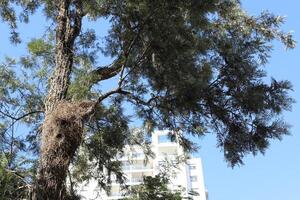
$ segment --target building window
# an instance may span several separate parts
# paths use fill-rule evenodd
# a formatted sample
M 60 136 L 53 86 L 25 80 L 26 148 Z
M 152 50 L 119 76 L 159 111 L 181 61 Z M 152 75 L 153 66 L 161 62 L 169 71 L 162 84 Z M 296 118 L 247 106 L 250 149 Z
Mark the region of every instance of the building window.
M 189 169 L 191 170 L 196 169 L 196 165 L 189 165 Z
M 190 178 L 191 182 L 196 182 L 197 180 L 197 176 L 191 176 Z

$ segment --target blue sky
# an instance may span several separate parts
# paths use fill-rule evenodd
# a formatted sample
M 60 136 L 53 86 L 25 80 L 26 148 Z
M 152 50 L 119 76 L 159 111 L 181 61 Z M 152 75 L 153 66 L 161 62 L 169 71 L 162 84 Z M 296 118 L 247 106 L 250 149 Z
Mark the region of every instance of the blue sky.
M 298 103 L 294 104 L 292 112 L 285 113 L 284 117 L 292 126 L 291 133 L 293 134 L 284 138 L 281 142 L 277 141 L 273 141 L 269 149 L 264 156 L 260 155 L 254 157 L 250 155 L 245 158 L 245 165 L 233 169 L 227 166 L 225 162 L 221 151 L 216 148 L 216 141 L 213 135 L 208 135 L 197 142 L 201 147 L 200 152 L 196 155 L 202 157 L 206 185 L 209 192 L 210 200 L 298 200 L 300 196 L 300 133 L 299 135 L 300 127 L 299 121 L 300 115 L 300 71 L 299 67 L 300 59 L 300 47 L 296 47 L 296 49 L 288 51 L 279 43 L 275 42 L 274 51 L 267 67 L 268 75 L 280 79 L 286 79 L 291 81 L 294 86 L 294 90 L 291 94 Z M 296 40 L 300 42 L 300 10 L 300 0 L 287 0 L 283 1 L 275 0 L 242 0 L 243 6 L 247 12 L 254 15 L 263 10 L 268 10 L 274 13 L 286 16 L 286 22 L 283 28 L 288 31 L 292 30 Z M 8 32 L 6 24 L 0 23 L 0 28 L 1 32 L 0 37 L 0 61 L 5 55 L 14 56 L 24 55 L 26 47 L 24 43 L 17 46 L 11 46 L 7 38 Z M 25 42 L 35 37 L 39 37 L 44 30 L 46 22 L 39 16 L 35 16 L 29 25 L 20 25 L 20 31 Z M 101 25 L 95 29 L 100 32 L 106 30 Z M 108 59 L 103 59 L 102 64 L 107 63 Z
M 250 155 L 244 161 L 246 165 L 232 169 L 225 163 L 221 152 L 216 147 L 215 137 L 209 135 L 198 142 L 201 147 L 199 155 L 202 157 L 206 185 L 209 192 L 210 200 L 298 200 L 300 197 L 300 150 L 300 125 L 299 121 L 300 115 L 300 70 L 299 66 L 300 62 L 300 48 L 299 44 L 293 51 L 286 51 L 281 44 L 275 42 L 274 52 L 267 67 L 268 74 L 278 79 L 286 79 L 291 81 L 294 87 L 294 92 L 291 94 L 297 102 L 293 107 L 292 112 L 285 113 L 284 117 L 292 126 L 291 132 L 292 136 L 286 137 L 280 142 L 274 140 L 264 156 L 260 155 L 254 157 Z M 284 26 L 284 30 L 293 30 L 295 39 L 300 42 L 300 11 L 299 13 L 300 4 L 300 0 L 287 0 L 283 1 L 275 0 L 242 0 L 243 6 L 249 14 L 257 14 L 263 10 L 268 10 L 274 13 L 286 16 L 286 22 Z

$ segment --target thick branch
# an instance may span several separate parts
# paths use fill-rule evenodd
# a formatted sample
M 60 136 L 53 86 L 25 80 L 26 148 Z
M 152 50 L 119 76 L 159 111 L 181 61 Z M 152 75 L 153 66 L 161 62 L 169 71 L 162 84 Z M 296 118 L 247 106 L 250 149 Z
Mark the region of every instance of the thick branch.
M 56 41 L 55 64 L 54 73 L 50 79 L 50 83 L 49 91 L 47 97 L 45 101 L 45 112 L 47 113 L 52 112 L 56 104 L 61 100 L 66 98 L 69 85 L 71 71 L 72 71 L 74 55 L 74 41 L 78 36 L 80 32 L 81 28 L 81 23 L 83 15 L 82 8 L 82 0 L 77 0 L 73 2 L 75 7 L 72 11 L 72 1 L 68 0 L 60 0 L 58 6 L 58 15 L 56 18 L 57 27 L 56 30 Z
M 69 36 L 70 35 L 69 43 L 72 44 L 74 43 L 74 41 L 76 38 L 80 33 L 82 25 L 82 19 L 84 15 L 83 11 L 83 7 L 82 2 L 81 0 L 77 0 L 74 2 L 75 6 L 75 11 L 71 12 L 71 17 L 70 17 L 73 21 L 73 25 L 71 27 L 70 32 Z M 75 16 L 72 16 L 73 15 Z
M 117 60 L 113 62 L 113 63 L 109 65 L 104 67 L 100 67 L 90 72 L 89 78 L 90 76 L 91 78 L 91 80 L 89 84 L 89 85 L 93 86 L 92 85 L 97 83 L 101 81 L 109 79 L 117 75 L 121 70 L 124 64 L 120 61 L 122 59 L 117 59 Z
M 127 47 L 123 49 L 122 54 L 110 65 L 104 67 L 100 67 L 94 70 L 90 73 L 91 80 L 88 84 L 89 87 L 101 81 L 109 79 L 115 76 L 119 73 L 122 72 L 123 74 L 125 66 L 127 65 L 128 57 L 129 57 L 134 46 L 140 37 L 140 35 L 142 31 L 144 26 L 154 13 L 154 11 L 151 15 L 147 16 L 145 21 L 140 27 L 138 31 L 134 37 L 132 39 Z M 120 85 L 124 80 L 124 78 L 122 73 L 119 83 Z M 142 56 L 146 55 L 143 51 Z M 148 49 L 148 48 L 149 47 L 145 48 Z

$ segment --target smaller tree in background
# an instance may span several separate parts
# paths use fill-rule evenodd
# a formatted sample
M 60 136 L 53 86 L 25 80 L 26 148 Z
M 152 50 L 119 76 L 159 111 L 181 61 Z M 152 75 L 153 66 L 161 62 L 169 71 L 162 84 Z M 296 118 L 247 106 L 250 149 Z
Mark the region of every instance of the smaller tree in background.
M 185 187 L 179 186 L 175 189 L 171 189 L 167 186 L 172 183 L 171 179 L 176 177 L 176 170 L 179 170 L 179 165 L 184 164 L 187 158 L 185 154 L 185 156 L 178 156 L 175 160 L 171 160 L 165 159 L 160 165 L 160 173 L 154 176 L 155 177 L 149 176 L 143 176 L 143 183 L 137 186 L 133 186 L 130 190 L 129 194 L 131 197 L 124 200 L 127 200 L 165 200 L 174 200 L 193 199 L 193 195 L 194 196 L 200 195 L 194 191 L 189 191 L 188 194 Z
M 170 180 L 163 174 L 159 174 L 153 177 L 149 176 L 145 176 L 144 178 L 144 182 L 140 185 L 136 186 L 132 188 L 130 194 L 133 196 L 130 198 L 125 199 L 127 200 L 147 200 L 151 199 L 160 200 L 182 200 L 182 191 L 180 190 L 170 190 L 167 185 L 169 184 Z
M 19 159 L 16 159 L 16 157 L 11 158 L 11 156 L 10 155 L 0 154 L 0 199 L 3 200 L 9 200 L 24 199 L 28 198 L 29 193 L 27 192 L 31 190 L 28 177 L 29 170 L 24 166 L 28 165 L 27 161 Z

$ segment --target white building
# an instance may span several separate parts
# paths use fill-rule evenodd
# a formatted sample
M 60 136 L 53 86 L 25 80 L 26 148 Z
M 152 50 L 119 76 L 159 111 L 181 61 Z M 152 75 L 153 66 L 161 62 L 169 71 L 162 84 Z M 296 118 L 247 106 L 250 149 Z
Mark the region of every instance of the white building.
M 142 149 L 137 146 L 126 147 L 126 156 L 119 159 L 123 162 L 123 170 L 128 180 L 127 185 L 131 186 L 141 184 L 143 180 L 143 176 L 153 176 L 159 173 L 162 165 L 168 160 L 171 162 L 180 156 L 184 155 L 182 147 L 178 143 L 172 142 L 167 138 L 168 131 L 156 131 L 152 136 L 151 146 L 152 150 L 155 154 L 155 158 L 149 158 L 149 161 L 145 164 L 145 157 Z M 185 188 L 184 196 L 193 191 L 199 194 L 193 197 L 194 200 L 207 200 L 207 193 L 205 189 L 202 166 L 200 158 L 191 158 L 184 162 L 180 163 L 173 172 L 174 176 L 172 176 L 169 187 L 171 189 Z M 109 196 L 104 192 L 99 192 L 96 181 L 95 182 L 91 182 L 86 186 L 82 187 L 80 193 L 85 199 L 110 200 L 120 199 L 124 198 L 124 191 L 122 191 L 119 184 L 113 181 L 111 185 L 111 192 Z

